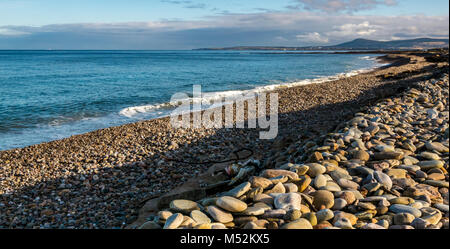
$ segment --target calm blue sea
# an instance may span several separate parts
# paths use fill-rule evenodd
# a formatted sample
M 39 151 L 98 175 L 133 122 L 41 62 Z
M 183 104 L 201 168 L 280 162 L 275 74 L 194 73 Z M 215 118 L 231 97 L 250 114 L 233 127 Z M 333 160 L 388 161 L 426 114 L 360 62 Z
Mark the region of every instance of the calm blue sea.
M 316 79 L 371 68 L 377 65 L 374 59 L 376 55 L 365 56 L 361 55 L 295 54 L 270 54 L 265 52 L 239 51 L 0 51 L 0 151 L 63 138 L 103 128 L 120 125 L 146 119 L 156 118 L 167 114 L 167 108 L 160 108 L 162 104 L 167 103 L 175 92 L 192 93 L 192 84 L 200 84 L 203 91 L 218 94 L 236 90 L 248 90 L 264 86 L 286 84 L 296 82 L 308 83 L 307 79 Z

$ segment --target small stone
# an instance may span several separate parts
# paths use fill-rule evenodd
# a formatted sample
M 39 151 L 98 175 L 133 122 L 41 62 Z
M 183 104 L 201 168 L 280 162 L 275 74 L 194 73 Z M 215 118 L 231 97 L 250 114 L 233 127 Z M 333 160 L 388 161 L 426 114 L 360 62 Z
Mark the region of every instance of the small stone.
M 265 212 L 265 208 L 256 206 L 251 206 L 253 207 L 248 207 L 246 210 L 241 213 L 242 215 L 257 216 L 263 215 Z
M 415 164 L 419 163 L 419 159 L 418 161 L 416 158 L 409 156 L 405 156 L 405 158 L 403 160 L 404 164 L 407 165 L 417 165 Z
M 436 151 L 442 153 L 447 153 L 449 152 L 449 148 L 445 146 L 441 143 L 437 142 L 427 142 L 425 145 L 428 150 L 432 151 Z
M 338 219 L 336 222 L 335 221 L 333 225 L 336 227 L 343 229 L 353 229 L 353 227 L 350 221 L 346 218 L 342 218 Z
M 310 164 L 306 164 L 309 168 L 308 172 L 306 173 L 311 177 L 315 177 L 320 174 L 324 174 L 326 172 L 326 168 L 320 164 L 314 163 L 308 163 Z
M 250 178 L 251 187 L 256 188 L 260 187 L 264 189 L 265 189 L 272 185 L 272 183 L 269 179 L 262 177 L 254 176 Z
M 225 224 L 219 223 L 211 223 L 211 229 L 227 229 Z
M 239 225 L 243 225 L 249 222 L 256 221 L 258 220 L 258 218 L 254 216 L 239 216 L 241 217 L 237 217 L 232 221 L 236 224 Z
M 387 160 L 392 159 L 399 160 L 403 159 L 404 155 L 404 153 L 400 152 L 376 152 L 378 153 L 374 153 L 374 159 L 377 160 Z
M 269 205 L 273 205 L 274 201 L 273 197 L 270 196 L 266 194 L 260 194 L 256 195 L 253 199 L 254 202 L 261 202 L 265 203 Z
M 260 202 L 253 204 L 253 207 L 257 207 L 262 208 L 266 211 L 267 210 L 271 210 L 272 208 L 272 206 L 264 203 L 263 202 Z
M 432 169 L 436 169 L 443 168 L 444 164 L 443 161 L 437 160 L 433 160 L 429 161 L 420 161 L 418 164 L 419 167 L 420 165 L 421 170 L 425 170 L 426 171 Z
M 281 229 L 313 229 L 313 228 L 310 222 L 307 220 L 303 218 L 301 218 L 297 220 L 286 224 L 281 227 Z
M 286 213 L 286 210 L 280 209 L 276 209 L 274 210 L 270 210 L 266 211 L 262 217 L 262 218 L 266 219 L 271 218 L 275 218 L 279 219 L 283 218 Z
M 180 227 L 184 227 L 191 228 L 195 226 L 196 225 L 198 224 L 192 219 L 192 218 L 188 216 L 184 216 L 183 219 L 184 219 L 181 225 L 180 226 Z
M 357 190 L 359 187 L 360 186 L 356 183 L 350 180 L 340 178 L 337 182 L 339 185 L 341 187 L 345 189 L 352 189 Z
M 332 210 L 340 210 L 346 207 L 347 205 L 347 204 L 346 200 L 341 198 L 338 198 L 334 200 L 334 207 L 333 205 Z
M 318 210 L 325 209 L 329 209 L 333 207 L 334 203 L 334 196 L 332 193 L 332 192 L 324 190 L 319 190 L 314 193 L 314 198 L 313 203 L 314 207 Z
M 413 215 L 409 213 L 399 213 L 394 216 L 394 224 L 397 225 L 410 225 L 416 217 Z
M 449 205 L 447 204 L 435 204 L 434 207 L 443 212 L 448 213 L 449 213 Z
M 333 226 L 330 222 L 326 221 L 322 221 L 324 222 L 318 223 L 318 224 L 314 226 L 314 229 L 320 230 L 323 229 L 331 229 Z
M 293 183 L 287 183 L 283 184 L 284 187 L 286 192 L 289 193 L 293 193 L 298 192 L 298 186 Z
M 280 183 L 276 184 L 272 189 L 266 191 L 265 194 L 280 193 L 285 193 L 285 188 L 282 183 Z
M 250 190 L 251 186 L 250 182 L 245 182 L 230 190 L 223 195 L 230 196 L 237 198 L 241 197 L 243 195 Z
M 387 171 L 387 175 L 392 179 L 401 178 L 406 178 L 407 171 L 403 169 L 391 169 Z
M 414 199 L 413 199 L 409 197 L 396 197 L 398 198 L 394 198 L 389 200 L 390 204 L 397 204 L 408 205 L 414 203 Z
M 392 225 L 394 226 L 390 226 L 389 229 L 396 230 L 406 230 L 413 229 L 415 228 L 409 225 Z
M 268 178 L 272 178 L 280 176 L 285 176 L 289 178 L 289 179 L 293 181 L 297 181 L 299 180 L 299 176 L 294 172 L 289 171 L 285 170 L 275 169 L 269 169 L 263 171 L 260 176 L 263 177 Z
M 357 159 L 363 161 L 369 161 L 370 157 L 369 153 L 365 152 L 367 151 L 362 150 L 358 150 L 353 153 L 353 159 Z
M 297 219 L 301 218 L 301 214 L 300 210 L 294 209 L 288 211 L 287 212 L 284 217 L 284 220 L 291 221 L 297 220 Z
M 389 190 L 391 189 L 393 184 L 391 179 L 388 175 L 383 173 L 384 172 L 379 171 L 375 171 L 374 174 L 375 179 L 387 189 Z
M 163 228 L 164 229 L 175 229 L 179 227 L 182 223 L 184 220 L 184 218 L 182 214 L 181 213 L 177 213 L 175 214 L 174 214 L 167 219 L 165 224 Z
M 427 179 L 424 183 L 428 185 L 435 186 L 433 187 L 445 188 L 449 188 L 449 182 L 443 181 L 428 180 Z
M 417 218 L 420 218 L 422 215 L 421 211 L 417 209 L 410 206 L 399 204 L 394 204 L 389 207 L 389 210 L 394 213 L 398 214 L 399 213 L 409 213 L 413 215 Z
M 380 220 L 376 223 L 376 224 L 381 226 L 385 228 L 386 229 L 388 229 L 390 225 L 389 223 L 390 222 L 384 219 Z
M 347 203 L 349 205 L 353 204 L 356 200 L 355 194 L 353 192 L 349 191 L 343 191 L 342 193 L 338 195 L 338 197 L 344 199 Z
M 263 228 L 259 226 L 254 222 L 249 222 L 242 228 L 247 230 L 252 229 L 263 229 Z
M 178 212 L 186 214 L 189 214 L 191 211 L 200 209 L 197 203 L 189 200 L 173 200 L 170 204 L 170 209 L 174 211 L 174 212 Z
M 169 217 L 173 215 L 173 213 L 169 211 L 159 211 L 158 214 L 159 219 L 163 221 L 167 220 Z
M 290 193 L 286 194 L 282 194 L 276 197 L 274 201 L 274 204 L 277 209 L 283 209 L 288 210 L 295 209 L 300 210 L 301 208 L 301 197 L 299 194 L 295 193 Z
M 416 220 L 415 218 L 411 224 L 411 226 L 412 226 L 416 229 L 426 229 L 430 224 L 429 222 L 425 220 L 420 218 L 416 218 Z
M 216 201 L 216 205 L 221 208 L 227 211 L 232 212 L 242 212 L 247 209 L 247 204 L 244 202 L 232 197 L 228 196 L 223 196 L 225 197 L 221 197 Z
M 313 226 L 317 225 L 318 221 L 317 223 L 317 218 L 315 213 L 311 212 L 307 213 L 303 213 L 301 218 L 307 219 L 311 224 Z
M 333 181 L 328 181 L 326 186 L 319 189 L 322 190 L 326 190 L 332 192 L 340 192 L 342 190 L 338 184 Z
M 327 209 L 323 209 L 319 211 L 316 214 L 317 219 L 318 223 L 320 223 L 324 221 L 328 221 L 334 218 L 334 214 L 331 210 Z
M 441 159 L 439 155 L 431 152 L 425 151 L 419 154 L 420 156 L 421 157 L 428 160 L 439 160 Z
M 443 174 L 437 173 L 433 173 L 427 176 L 427 180 L 440 181 L 445 180 L 445 175 Z
M 376 208 L 377 207 L 373 204 L 369 202 L 359 202 L 357 206 L 358 207 L 364 210 L 375 210 Z
M 268 179 L 273 183 L 271 184 L 286 183 L 289 179 L 289 178 L 285 176 L 278 176 L 276 177 Z
M 306 175 L 304 176 L 302 176 L 301 179 L 298 184 L 298 191 L 302 193 L 303 192 L 305 191 L 308 186 L 309 186 L 312 181 L 310 177 Z
M 318 174 L 315 178 L 313 182 L 313 186 L 317 189 L 322 188 L 320 187 L 325 187 L 327 184 L 327 179 L 324 175 L 320 174 Z
M 426 221 L 433 225 L 437 225 L 440 221 L 442 217 L 442 213 L 438 210 L 430 207 L 425 207 L 421 209 L 422 214 L 421 218 Z
M 208 206 L 207 209 L 207 211 L 212 218 L 218 222 L 223 223 L 233 222 L 233 216 L 229 213 L 218 208 L 219 207 L 213 206 Z
M 387 145 L 378 145 L 374 147 L 376 148 L 375 149 L 380 152 L 395 152 L 395 147 Z
M 190 213 L 190 217 L 198 224 L 212 223 L 209 217 L 205 214 L 202 212 L 198 210 L 194 210 Z
M 384 227 L 374 223 L 369 223 L 361 227 L 361 229 L 371 230 L 382 229 L 387 229 L 385 228 Z

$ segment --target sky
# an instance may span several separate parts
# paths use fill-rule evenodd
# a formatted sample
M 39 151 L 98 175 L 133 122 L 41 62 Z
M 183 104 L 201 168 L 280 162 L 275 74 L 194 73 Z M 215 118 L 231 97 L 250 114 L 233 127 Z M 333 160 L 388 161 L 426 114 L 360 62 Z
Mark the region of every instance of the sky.
M 359 38 L 382 40 L 393 40 L 425 37 L 449 39 L 449 0 L 257 0 L 66 0 L 0 0 L 0 49 L 188 49 L 206 47 L 251 46 L 249 45 L 270 46 L 294 46 L 331 45 Z

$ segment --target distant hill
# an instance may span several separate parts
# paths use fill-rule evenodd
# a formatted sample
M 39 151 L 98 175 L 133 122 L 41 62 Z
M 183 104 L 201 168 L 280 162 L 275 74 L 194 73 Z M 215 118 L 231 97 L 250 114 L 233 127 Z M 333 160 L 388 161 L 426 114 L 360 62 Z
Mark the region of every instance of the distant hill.
M 442 39 L 422 38 L 417 39 L 405 40 L 383 41 L 379 41 L 364 39 L 356 39 L 352 41 L 336 45 L 330 46 L 320 46 L 298 47 L 287 47 L 265 46 L 242 46 L 223 48 L 202 48 L 197 50 L 280 50 L 299 51 L 322 50 L 399 50 L 426 49 L 448 47 L 449 45 L 449 39 Z

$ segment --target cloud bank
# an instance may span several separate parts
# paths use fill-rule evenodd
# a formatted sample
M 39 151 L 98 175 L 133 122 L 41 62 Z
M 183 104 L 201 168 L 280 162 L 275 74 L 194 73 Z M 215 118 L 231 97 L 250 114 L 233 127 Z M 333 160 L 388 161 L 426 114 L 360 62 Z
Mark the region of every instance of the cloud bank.
M 39 27 L 21 26 L 0 26 L 0 49 L 189 49 L 203 47 L 221 47 L 241 45 L 254 45 L 301 46 L 335 44 L 348 41 L 357 38 L 363 38 L 380 40 L 407 39 L 422 37 L 449 38 L 449 16 L 358 16 L 349 14 L 325 15 L 311 11 L 296 11 L 294 12 L 274 12 L 250 14 L 230 14 L 219 16 L 209 17 L 201 21 L 174 21 L 115 23 L 93 23 L 48 25 Z M 370 3 L 375 1 L 355 1 Z
M 397 4 L 397 0 L 296 0 L 299 4 L 288 7 L 292 8 L 297 9 L 303 8 L 307 10 L 319 10 L 325 12 L 331 13 L 336 12 L 345 12 L 350 13 L 358 11 L 365 10 L 373 9 L 380 5 L 393 6 Z

